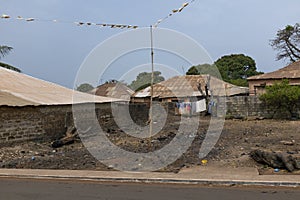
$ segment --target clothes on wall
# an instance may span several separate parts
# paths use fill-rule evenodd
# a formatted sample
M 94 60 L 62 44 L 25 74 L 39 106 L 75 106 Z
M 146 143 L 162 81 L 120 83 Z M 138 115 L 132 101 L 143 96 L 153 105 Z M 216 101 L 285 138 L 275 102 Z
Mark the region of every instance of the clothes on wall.
M 186 102 L 176 103 L 176 113 L 182 115 L 194 115 L 192 114 L 203 112 L 207 110 L 206 101 L 204 98 L 203 100 L 202 100 L 195 102 Z
M 197 101 L 196 104 L 196 111 L 197 113 L 206 111 L 206 101 L 204 98 L 203 100 Z
M 208 105 L 208 113 L 211 114 L 212 114 L 213 107 L 216 106 L 216 102 L 212 101 L 210 101 Z

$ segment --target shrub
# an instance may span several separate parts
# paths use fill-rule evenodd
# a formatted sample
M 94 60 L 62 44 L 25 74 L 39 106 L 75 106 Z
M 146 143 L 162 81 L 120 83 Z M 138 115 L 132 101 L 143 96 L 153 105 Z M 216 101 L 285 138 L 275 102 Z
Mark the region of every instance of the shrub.
M 299 104 L 300 94 L 300 87 L 296 86 L 290 85 L 288 80 L 285 79 L 280 82 L 278 82 L 271 86 L 267 86 L 266 89 L 266 93 L 260 96 L 260 100 L 264 102 L 267 105 L 275 109 L 274 115 L 279 111 L 288 111 L 291 115 L 292 116 L 295 112 L 298 102 Z

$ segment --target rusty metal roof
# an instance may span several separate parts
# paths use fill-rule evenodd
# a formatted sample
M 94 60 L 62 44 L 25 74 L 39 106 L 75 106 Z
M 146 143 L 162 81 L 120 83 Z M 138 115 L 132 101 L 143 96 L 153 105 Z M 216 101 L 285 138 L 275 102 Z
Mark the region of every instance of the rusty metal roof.
M 283 68 L 273 72 L 267 73 L 264 74 L 251 77 L 248 78 L 248 80 L 260 80 L 277 79 L 285 79 L 285 78 L 289 79 L 293 79 L 300 78 L 300 60 L 298 61 L 293 63 Z
M 213 94 L 217 96 L 232 96 L 242 94 L 246 94 L 250 92 L 248 88 L 236 86 L 225 82 L 219 79 L 212 76 L 206 75 L 190 75 L 188 76 L 177 76 L 162 82 L 154 85 L 153 93 L 153 97 L 157 98 L 188 97 L 198 97 L 205 96 L 205 86 L 210 84 L 210 90 L 208 95 Z M 146 98 L 151 96 L 151 86 L 137 92 L 132 96 L 135 98 Z
M 56 84 L 38 79 L 21 73 L 16 72 L 0 67 L 0 106 L 6 105 L 7 106 L 26 106 L 31 105 L 35 106 L 42 105 L 66 105 L 88 103 L 100 103 L 117 102 L 122 100 L 111 98 L 96 96 L 75 91 Z M 74 95 L 76 97 L 73 99 Z
M 91 91 L 90 90 L 90 94 L 93 94 L 98 96 L 102 96 L 115 98 L 124 100 L 129 101 L 131 97 L 132 94 L 134 94 L 134 91 L 132 90 L 124 84 L 122 83 L 109 82 L 99 86 Z

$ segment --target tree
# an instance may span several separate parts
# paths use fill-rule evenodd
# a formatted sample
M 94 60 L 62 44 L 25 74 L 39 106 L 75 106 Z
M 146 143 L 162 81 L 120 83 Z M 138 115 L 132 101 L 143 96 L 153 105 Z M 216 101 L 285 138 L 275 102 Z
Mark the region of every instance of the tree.
M 275 111 L 274 115 L 279 111 L 288 111 L 291 115 L 291 117 L 294 113 L 293 112 L 299 102 L 300 98 L 300 88 L 299 86 L 295 86 L 289 85 L 289 81 L 285 79 L 282 82 L 276 83 L 274 85 L 266 87 L 266 93 L 260 96 L 260 100 L 264 102 L 267 105 L 273 107 Z
M 6 45 L 2 46 L 0 44 L 0 59 L 1 59 L 7 55 L 8 53 L 9 55 L 9 52 L 13 50 L 13 48 L 8 46 L 4 46 Z M 12 66 L 5 63 L 0 62 L 0 67 L 6 68 L 12 70 L 19 72 L 21 72 L 21 70 L 17 68 Z
M 227 55 L 222 57 L 215 62 L 215 64 L 217 67 L 224 81 L 241 86 L 243 86 L 247 87 L 248 85 L 247 78 L 253 76 L 257 75 L 262 74 L 262 72 L 258 72 L 256 66 L 254 59 L 250 57 L 243 54 L 233 54 L 231 55 Z
M 0 44 L 0 59 L 1 59 L 8 54 L 9 54 L 9 52 L 13 50 L 13 48 L 8 46 L 1 46 Z
M 152 73 L 142 72 L 137 76 L 136 80 L 132 81 L 132 82 L 129 86 L 132 90 L 137 91 L 141 90 L 151 85 L 151 79 Z M 161 77 L 161 72 L 157 71 L 155 71 L 154 74 L 154 82 L 155 84 L 161 82 L 165 80 L 165 79 L 162 75 Z
M 292 62 L 294 62 L 300 59 L 300 24 L 296 23 L 294 26 L 288 25 L 283 29 L 278 31 L 276 36 L 275 39 L 271 40 L 270 46 L 271 45 L 272 46 L 274 50 L 278 51 L 277 58 L 277 60 L 288 59 Z
M 202 65 L 193 66 L 190 68 L 186 74 L 187 75 L 201 75 L 208 74 L 215 77 L 220 78 L 221 78 L 220 73 L 217 67 L 213 64 L 214 65 L 208 64 L 200 64 Z
M 82 84 L 75 89 L 78 91 L 87 93 L 94 89 L 95 88 L 91 85 L 87 83 L 84 83 Z

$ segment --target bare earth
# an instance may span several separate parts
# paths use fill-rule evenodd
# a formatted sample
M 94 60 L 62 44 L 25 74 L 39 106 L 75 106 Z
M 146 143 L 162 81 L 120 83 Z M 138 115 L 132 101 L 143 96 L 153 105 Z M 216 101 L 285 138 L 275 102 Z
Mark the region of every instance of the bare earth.
M 272 169 L 257 163 L 251 159 L 249 155 L 252 150 L 260 149 L 263 150 L 282 151 L 295 156 L 300 156 L 300 121 L 259 120 L 226 120 L 221 136 L 218 142 L 210 153 L 205 159 L 208 161 L 207 166 L 220 167 L 230 167 L 234 168 L 243 167 L 257 167 L 262 174 L 285 174 L 289 172 L 283 170 L 276 173 Z M 5 168 L 58 169 L 87 170 L 113 170 L 94 159 L 79 140 L 74 143 L 57 149 L 51 148 L 51 142 L 37 142 L 29 141 L 25 143 L 12 144 L 9 146 L 4 146 L 0 148 L 0 167 Z M 107 137 L 114 143 L 124 149 L 134 152 L 144 152 L 156 150 L 161 148 L 172 140 L 178 130 L 179 118 L 174 117 L 168 120 L 167 124 L 162 131 L 151 139 L 138 139 L 127 135 L 121 130 L 110 120 L 102 122 L 103 129 L 107 132 Z M 196 138 L 189 150 L 177 161 L 171 165 L 159 171 L 177 172 L 183 167 L 189 167 L 202 164 L 198 156 L 199 150 L 206 133 L 210 118 L 201 118 L 198 133 L 195 133 Z M 198 119 L 191 117 L 191 122 Z M 294 174 L 300 174 L 297 170 Z

